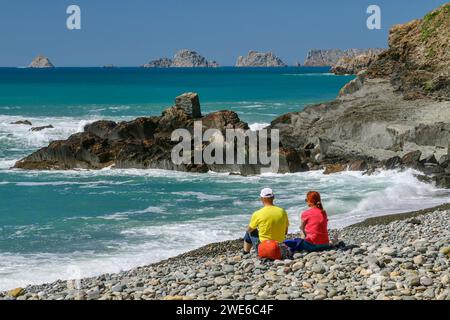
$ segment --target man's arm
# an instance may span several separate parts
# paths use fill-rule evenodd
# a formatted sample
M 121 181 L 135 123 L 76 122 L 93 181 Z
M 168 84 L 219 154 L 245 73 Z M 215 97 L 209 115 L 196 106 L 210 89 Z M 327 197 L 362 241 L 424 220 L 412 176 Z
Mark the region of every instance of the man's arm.
M 286 216 L 285 214 L 286 220 L 286 229 L 285 233 L 286 235 L 288 234 L 289 226 L 290 225 L 288 216 L 287 212 L 285 212 Z
M 246 231 L 250 233 L 257 229 L 258 224 L 257 217 L 255 214 L 253 214 L 250 221 L 248 226 L 247 227 Z

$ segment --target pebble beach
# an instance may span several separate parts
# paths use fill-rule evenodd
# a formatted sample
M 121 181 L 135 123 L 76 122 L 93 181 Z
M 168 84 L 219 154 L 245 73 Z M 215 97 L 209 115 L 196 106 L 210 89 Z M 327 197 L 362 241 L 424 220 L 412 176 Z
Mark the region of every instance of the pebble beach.
M 279 300 L 321 300 L 325 299 L 344 300 L 450 300 L 450 204 L 421 211 L 371 218 L 360 223 L 330 232 L 332 236 L 337 233 L 349 248 L 310 253 L 296 253 L 292 259 L 281 261 L 260 260 L 254 253 L 245 255 L 241 251 L 242 239 L 215 243 L 158 263 L 115 274 L 107 274 L 78 281 L 57 281 L 53 283 L 14 289 L 0 293 L 0 300 L 196 300 L 215 300 L 219 299 L 254 300 L 274 299 Z

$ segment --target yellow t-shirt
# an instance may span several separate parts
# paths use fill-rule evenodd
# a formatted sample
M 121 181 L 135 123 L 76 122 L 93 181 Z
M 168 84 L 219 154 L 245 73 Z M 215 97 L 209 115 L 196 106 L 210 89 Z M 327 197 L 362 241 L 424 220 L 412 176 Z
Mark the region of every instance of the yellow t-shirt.
M 271 240 L 275 240 L 279 242 L 284 242 L 286 234 L 286 230 L 289 225 L 288 217 L 287 212 L 283 209 L 279 207 L 275 206 L 266 206 L 261 209 L 253 213 L 249 226 L 253 229 L 258 229 L 259 237 L 260 241 Z

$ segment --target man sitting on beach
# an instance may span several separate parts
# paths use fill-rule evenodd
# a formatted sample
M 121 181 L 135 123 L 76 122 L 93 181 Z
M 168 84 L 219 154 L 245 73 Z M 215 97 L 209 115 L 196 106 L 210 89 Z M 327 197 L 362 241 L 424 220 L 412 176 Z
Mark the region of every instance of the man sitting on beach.
M 252 246 L 257 250 L 259 243 L 266 240 L 274 240 L 281 243 L 285 240 L 289 224 L 287 212 L 283 209 L 274 205 L 274 195 L 272 189 L 268 188 L 264 188 L 259 195 L 264 206 L 263 208 L 253 213 L 252 217 L 247 229 L 244 239 L 244 253 L 250 253 Z

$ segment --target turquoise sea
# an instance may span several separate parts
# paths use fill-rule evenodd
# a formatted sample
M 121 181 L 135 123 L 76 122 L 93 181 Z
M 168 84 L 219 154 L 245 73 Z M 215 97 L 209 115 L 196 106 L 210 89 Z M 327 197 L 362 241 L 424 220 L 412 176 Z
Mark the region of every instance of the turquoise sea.
M 423 208 L 450 201 L 450 192 L 417 181 L 412 170 L 402 172 L 388 171 L 365 177 L 355 171 L 326 176 L 319 172 L 248 177 L 231 176 L 216 173 L 192 174 L 159 170 L 125 170 L 28 172 L 9 169 L 17 160 L 56 139 L 63 139 L 83 129 L 86 124 L 99 119 L 128 120 L 139 116 L 156 115 L 172 104 L 175 96 L 191 90 L 200 94 L 203 113 L 225 109 L 232 109 L 253 128 L 263 127 L 277 116 L 287 112 L 300 110 L 307 104 L 333 99 L 351 76 L 336 76 L 329 74 L 327 68 L 290 68 L 256 69 L 219 68 L 215 69 L 63 68 L 40 70 L 0 68 L 0 290 L 24 285 L 118 271 L 160 260 L 208 243 L 240 237 L 253 211 L 259 207 L 258 194 L 260 187 L 271 186 L 276 193 L 278 204 L 287 208 L 291 221 L 291 232 L 297 229 L 300 211 L 304 209 L 304 196 L 309 189 L 316 189 L 322 193 L 332 226 L 343 226 L 371 216 Z M 28 126 L 10 124 L 26 118 L 36 126 L 52 124 L 55 128 L 31 133 Z

